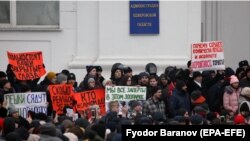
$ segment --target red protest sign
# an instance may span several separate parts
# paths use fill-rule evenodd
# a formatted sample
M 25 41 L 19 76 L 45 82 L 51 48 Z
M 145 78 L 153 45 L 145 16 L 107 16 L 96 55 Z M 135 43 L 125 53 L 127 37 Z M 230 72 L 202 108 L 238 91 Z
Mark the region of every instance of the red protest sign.
M 105 108 L 105 90 L 103 89 L 98 89 L 96 90 L 86 91 L 84 92 L 76 93 L 73 95 L 75 100 L 77 101 L 76 107 L 78 111 L 84 111 L 88 109 L 91 105 L 95 104 L 99 105 L 101 111 L 100 111 L 103 116 L 106 113 Z
M 68 106 L 73 107 L 73 95 L 72 97 L 73 90 L 72 85 L 60 84 L 62 85 L 50 85 L 49 88 L 50 95 L 52 103 L 53 109 L 54 110 L 58 113 L 56 114 L 62 114 L 63 112 L 63 110 L 64 106 Z
M 31 52 L 19 53 L 15 53 L 7 52 L 9 63 L 10 64 L 12 65 L 12 69 L 17 79 L 22 80 L 30 80 L 34 79 L 39 78 L 45 74 L 46 72 L 45 68 L 43 66 L 43 59 L 42 52 L 40 51 L 36 52 Z

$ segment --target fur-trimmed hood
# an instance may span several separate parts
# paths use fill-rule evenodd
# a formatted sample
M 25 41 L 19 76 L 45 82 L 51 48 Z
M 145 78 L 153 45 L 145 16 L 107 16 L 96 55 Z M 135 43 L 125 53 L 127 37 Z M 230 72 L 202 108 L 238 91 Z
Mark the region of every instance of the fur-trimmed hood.
M 240 95 L 244 96 L 245 97 L 250 98 L 250 87 L 244 87 L 241 92 Z

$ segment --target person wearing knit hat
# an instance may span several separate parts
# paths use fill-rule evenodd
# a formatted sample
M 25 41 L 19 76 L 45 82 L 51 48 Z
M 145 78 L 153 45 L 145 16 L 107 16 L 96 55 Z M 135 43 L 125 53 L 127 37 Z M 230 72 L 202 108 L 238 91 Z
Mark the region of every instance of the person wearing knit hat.
M 39 141 L 60 141 L 62 140 L 55 135 L 57 135 L 56 130 L 56 128 L 54 124 L 50 123 L 47 123 L 43 125 L 40 127 L 40 137 Z
M 74 73 L 69 73 L 67 78 L 68 82 L 70 80 L 76 80 L 76 77 Z
M 49 72 L 46 76 L 46 78 L 52 82 L 53 83 L 55 83 L 56 79 L 56 73 L 54 72 Z
M 169 99 L 169 117 L 173 117 L 177 114 L 176 113 L 178 110 L 183 108 L 184 109 L 189 113 L 190 113 L 191 109 L 191 107 L 189 106 L 191 106 L 189 94 L 187 92 L 187 87 L 184 81 L 180 80 L 179 79 L 176 83 L 176 86 L 171 97 Z
M 18 117 L 19 115 L 18 111 L 14 105 L 9 105 L 8 109 L 9 113 L 9 115 L 13 116 L 14 117 Z
M 242 78 L 240 81 L 240 86 L 243 87 L 250 87 L 250 65 L 249 68 L 248 66 L 244 72 L 244 74 L 245 78 Z
M 67 76 L 61 73 L 57 75 L 56 78 L 56 84 L 66 84 L 67 82 Z
M 193 125 L 202 125 L 203 124 L 203 120 L 201 116 L 199 115 L 194 115 L 190 117 L 190 124 Z
M 201 92 L 204 88 L 202 84 L 203 80 L 202 73 L 198 71 L 194 71 L 193 74 L 193 80 L 190 79 L 187 83 L 187 85 L 188 93 L 190 94 L 195 90 L 201 90 Z
M 5 77 L 7 77 L 6 73 L 2 71 L 0 71 L 0 81 L 8 78 Z
M 234 119 L 234 124 L 237 125 L 245 125 L 245 118 L 240 114 L 239 114 L 235 116 Z
M 139 73 L 138 77 L 139 75 L 139 83 L 138 81 L 139 85 L 144 86 L 148 86 L 149 84 L 149 76 L 150 76 L 148 72 L 143 72 Z
M 240 80 L 244 78 L 245 76 L 245 70 L 242 68 L 237 68 L 236 70 L 236 74 L 235 74 L 239 79 Z
M 123 65 L 122 64 L 118 66 L 112 70 L 110 79 L 112 80 L 115 85 L 121 85 L 121 83 L 123 75 Z
M 247 60 L 243 60 L 239 62 L 239 68 L 244 68 L 244 71 L 249 65 L 249 64 Z
M 102 67 L 100 66 L 96 66 L 96 71 L 98 72 L 102 72 Z
M 87 83 L 88 81 L 88 85 L 87 88 L 88 86 L 87 90 L 91 90 L 95 88 L 96 88 L 96 82 L 94 78 L 93 77 L 89 77 Z
M 69 70 L 65 69 L 61 71 L 61 73 L 67 76 L 70 74 Z
M 87 74 L 91 76 L 96 76 L 97 73 L 96 68 L 95 66 L 89 65 L 91 66 L 86 66 Z
M 91 130 L 95 131 L 97 134 L 98 135 L 103 139 L 105 139 L 105 133 L 106 129 L 104 124 L 98 123 L 95 124 L 91 126 Z
M 232 77 L 230 76 L 235 75 L 235 72 L 232 68 L 228 67 L 225 69 L 225 77 Z
M 135 118 L 141 116 L 142 114 L 142 106 L 141 102 L 140 102 L 136 100 L 133 100 L 129 102 L 130 110 L 129 111 L 129 115 L 128 113 L 129 117 L 128 118 L 132 120 L 135 120 Z
M 131 68 L 132 67 L 126 66 L 128 67 L 124 67 L 123 71 L 124 69 L 124 75 L 127 75 L 131 77 L 134 75 L 132 74 L 133 72 Z
M 100 87 L 104 85 L 101 85 L 104 83 L 102 82 L 106 79 L 102 76 L 102 71 L 103 71 L 101 66 L 96 66 L 97 78 L 97 82 L 98 82 Z
M 88 83 L 92 83 L 95 82 L 95 79 L 91 77 L 88 79 Z
M 238 78 L 234 75 L 233 74 L 230 78 L 230 85 L 225 87 L 225 91 L 223 97 L 223 103 L 224 109 L 228 111 L 231 115 L 235 115 L 233 114 L 237 113 L 239 104 L 238 102 L 241 89 L 241 87 L 239 87 L 239 82 Z
M 178 125 L 185 125 L 186 124 L 186 120 L 187 118 L 183 116 L 178 115 L 174 117 L 174 121 L 177 121 L 178 123 Z
M 194 71 L 193 74 L 193 79 L 195 79 L 197 77 L 202 77 L 202 73 L 198 71 Z
M 90 124 L 88 120 L 83 118 L 79 118 L 75 121 L 75 125 L 77 125 L 84 129 L 86 129 Z
M 207 113 L 209 110 L 208 104 L 206 103 L 206 99 L 202 96 L 202 92 L 198 90 L 196 90 L 192 92 L 190 98 L 191 96 L 191 102 L 194 107 L 194 109 L 193 110 L 197 113 L 199 114 L 199 111 L 200 111 L 202 116 L 207 114 Z M 205 110 L 202 110 L 203 108 Z M 202 109 L 200 110 L 198 109 Z
M 69 73 L 67 77 L 67 84 L 71 84 L 74 88 L 75 91 L 78 91 L 79 89 L 77 86 L 76 77 L 74 73 Z
M 0 133 L 2 131 L 3 127 L 4 119 L 2 118 L 0 118 Z
M 232 85 L 234 83 L 239 83 L 239 82 L 238 78 L 234 75 L 233 74 L 230 78 L 230 84 Z
M 141 103 L 139 101 L 135 100 L 132 101 L 131 102 L 130 100 L 129 105 L 132 110 L 136 110 L 134 109 L 138 106 L 141 106 Z

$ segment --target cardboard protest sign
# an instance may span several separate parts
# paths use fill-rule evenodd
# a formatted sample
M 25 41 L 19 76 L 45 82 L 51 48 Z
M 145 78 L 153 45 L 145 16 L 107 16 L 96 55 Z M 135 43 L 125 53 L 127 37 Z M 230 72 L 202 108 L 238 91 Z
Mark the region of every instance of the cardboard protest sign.
M 224 54 L 223 43 L 220 41 L 212 41 L 210 42 L 206 42 L 196 43 L 192 44 L 191 50 L 192 52 L 192 61 L 191 66 L 193 70 L 193 71 L 208 70 L 224 70 L 225 68 L 224 58 Z
M 108 109 L 108 103 L 111 101 L 117 101 L 121 104 L 119 105 L 124 105 L 121 103 L 126 102 L 126 103 L 128 107 L 128 102 L 132 100 L 137 100 L 141 101 L 142 100 L 146 100 L 146 91 L 147 93 L 146 87 L 127 86 L 117 86 L 113 87 L 109 86 L 106 86 L 105 91 L 105 96 L 106 112 Z
M 45 68 L 43 66 L 43 59 L 42 52 L 40 51 L 36 52 L 31 52 L 19 53 L 15 53 L 7 52 L 9 63 L 10 64 L 12 65 L 12 69 L 17 79 L 22 80 L 32 80 L 40 77 L 44 75 L 46 72 Z
M 102 116 L 103 115 L 106 113 L 105 108 L 105 90 L 103 89 L 96 89 L 98 90 L 93 90 L 77 93 L 76 93 L 73 95 L 75 100 L 77 101 L 76 107 L 78 111 L 84 111 L 88 109 L 91 105 L 95 104 L 99 105 L 101 112 Z
M 32 92 L 28 93 L 16 93 L 6 94 L 4 95 L 4 99 L 5 99 L 7 103 L 7 107 L 9 108 L 11 107 L 15 107 L 18 111 L 20 115 L 21 116 L 25 118 L 28 116 L 28 111 L 32 111 L 36 113 L 40 113 L 41 112 L 46 114 L 47 116 L 47 102 L 46 93 L 44 92 Z
M 60 84 L 62 85 L 50 85 L 49 88 L 50 95 L 52 103 L 53 109 L 54 110 L 55 110 L 57 114 L 61 114 L 63 113 L 63 109 L 66 105 L 67 106 L 73 107 L 73 90 L 72 85 Z

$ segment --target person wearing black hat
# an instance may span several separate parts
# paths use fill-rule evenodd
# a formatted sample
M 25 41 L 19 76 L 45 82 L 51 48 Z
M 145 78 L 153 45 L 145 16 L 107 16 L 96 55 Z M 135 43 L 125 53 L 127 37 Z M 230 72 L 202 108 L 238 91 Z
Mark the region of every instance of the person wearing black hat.
M 199 115 L 194 115 L 190 117 L 190 124 L 193 125 L 202 125 L 203 123 L 203 118 Z
M 124 67 L 123 71 L 124 69 L 124 75 L 126 75 L 132 77 L 133 75 L 133 71 L 131 67 L 127 66 L 128 67 Z
M 242 88 L 246 87 L 250 87 L 250 67 L 248 67 L 245 71 L 245 78 L 244 78 L 240 80 L 240 85 Z
M 193 79 L 189 79 L 187 83 L 187 85 L 188 93 L 191 94 L 194 90 L 198 90 L 203 91 L 203 87 L 204 88 L 202 84 L 202 76 L 201 72 L 197 71 L 194 71 L 193 74 Z
M 208 104 L 206 103 L 206 99 L 202 96 L 202 92 L 198 90 L 196 90 L 192 92 L 190 98 L 191 96 L 191 102 L 194 107 L 193 109 L 194 111 L 197 107 L 201 107 L 206 113 L 206 115 L 209 110 Z
M 111 76 L 110 80 L 111 79 L 113 83 L 114 84 L 116 84 L 114 85 L 120 86 L 122 82 L 123 72 L 123 65 L 121 65 L 117 66 L 117 67 L 112 69 Z
M 73 87 L 75 92 L 81 91 L 80 90 L 80 88 L 76 85 L 78 84 L 76 80 L 76 77 L 74 73 L 69 73 L 67 77 L 67 84 L 71 84 Z
M 102 76 L 102 67 L 100 66 L 96 66 L 97 75 L 97 79 L 98 83 L 100 83 L 103 87 L 102 83 L 103 85 L 103 81 L 106 79 Z M 104 85 L 104 87 L 105 87 L 105 86 Z
M 5 80 L 0 81 L 0 103 L 2 103 L 4 99 L 4 94 L 13 93 L 15 93 L 16 92 L 14 88 L 12 86 L 9 80 L 3 79 Z
M 69 70 L 65 69 L 60 72 L 67 76 L 70 74 Z
M 218 71 L 215 77 L 215 79 L 218 81 L 214 81 L 214 84 L 209 88 L 207 92 L 206 101 L 208 105 L 210 110 L 215 112 L 219 112 L 219 114 L 223 103 L 223 97 L 225 85 L 225 79 L 224 81 L 225 76 L 224 73 L 221 73 Z
M 248 61 L 247 60 L 243 60 L 241 61 L 240 61 L 238 65 L 239 65 L 237 69 L 236 70 L 236 75 L 240 81 L 241 80 L 244 79 L 246 76 L 247 78 L 246 73 L 247 69 L 250 67 Z
M 1 71 L 0 72 L 0 81 L 8 78 L 7 77 L 7 76 L 5 72 Z
M 169 99 L 169 117 L 173 117 L 175 116 L 177 111 L 182 108 L 186 110 L 186 111 L 190 113 L 191 109 L 190 105 L 191 107 L 190 99 L 189 95 L 187 91 L 187 87 L 185 82 L 181 80 L 179 80 L 176 82 L 176 86 L 171 97 Z
M 138 74 L 140 75 L 138 76 L 139 78 L 138 82 L 139 80 L 138 84 L 141 86 L 146 86 L 146 88 L 149 84 L 149 76 L 150 76 L 148 72 L 142 72 Z
M 88 88 L 89 78 L 93 78 L 95 82 L 96 87 L 102 86 L 98 83 L 97 79 L 98 81 L 97 77 L 98 79 L 96 68 L 96 66 L 88 65 L 90 66 L 86 66 L 87 73 L 84 78 L 84 79 L 80 84 L 79 86 L 80 90 L 80 91 L 84 91 Z
M 129 119 L 134 121 L 136 118 L 142 115 L 142 106 L 140 102 L 136 100 L 132 100 L 134 101 L 130 101 L 129 104 L 130 108 L 128 116 Z
M 243 68 L 245 71 L 247 68 L 248 66 L 249 68 L 249 64 L 247 60 L 243 60 L 239 62 L 239 68 Z
M 51 140 L 56 141 L 61 141 L 61 139 L 56 136 L 56 128 L 54 124 L 50 123 L 47 123 L 45 124 L 40 127 L 40 137 L 39 141 L 50 141 L 48 140 L 53 141 Z

